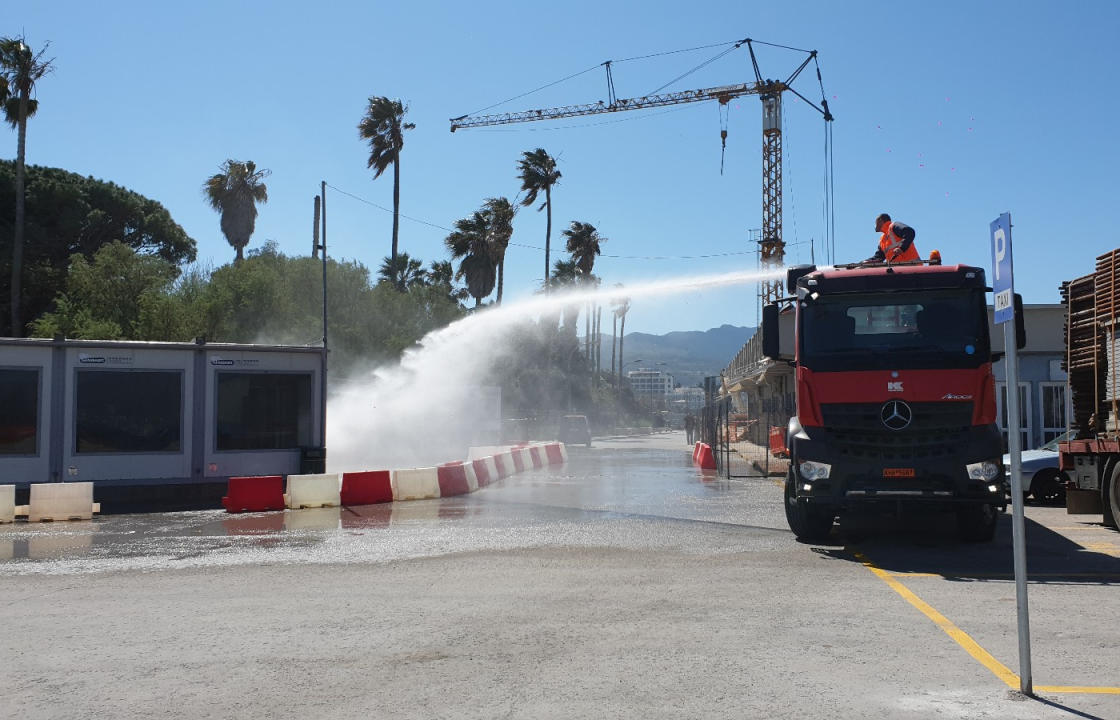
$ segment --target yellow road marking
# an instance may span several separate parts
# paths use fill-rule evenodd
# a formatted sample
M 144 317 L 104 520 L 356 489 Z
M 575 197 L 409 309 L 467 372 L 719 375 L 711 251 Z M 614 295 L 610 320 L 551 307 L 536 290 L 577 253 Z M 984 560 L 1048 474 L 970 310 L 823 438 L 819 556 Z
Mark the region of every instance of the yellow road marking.
M 951 572 L 934 573 L 912 572 L 901 572 L 895 573 L 887 572 L 888 576 L 900 578 L 948 578 L 1000 579 L 1013 580 L 1015 576 L 1011 573 L 983 573 L 963 572 L 959 573 Z M 1028 581 L 1051 579 L 1091 579 L 1103 582 L 1107 581 L 1120 580 L 1120 573 L 1036 573 L 1028 572 Z
M 1083 525 L 1079 526 L 1042 526 L 1051 531 L 1081 531 L 1112 532 L 1111 528 L 1102 527 L 1100 526 Z
M 1102 694 L 1120 695 L 1120 687 L 1069 686 L 1040 686 L 1036 685 L 1033 689 L 1037 692 L 1060 693 Z
M 892 574 L 877 567 L 864 554 L 856 552 L 854 556 L 870 571 L 885 582 L 888 586 L 931 620 L 968 653 L 1013 690 L 1020 689 L 1020 678 L 977 643 L 966 633 L 896 579 Z M 1066 686 L 1034 686 L 1035 692 L 1066 693 L 1120 694 L 1120 687 Z
M 936 624 L 951 638 L 975 659 L 990 670 L 996 677 L 1013 689 L 1019 689 L 1019 678 L 943 615 L 918 597 L 904 585 L 896 580 L 888 573 L 875 566 L 861 552 L 854 555 L 865 567 L 882 580 L 897 593 Z

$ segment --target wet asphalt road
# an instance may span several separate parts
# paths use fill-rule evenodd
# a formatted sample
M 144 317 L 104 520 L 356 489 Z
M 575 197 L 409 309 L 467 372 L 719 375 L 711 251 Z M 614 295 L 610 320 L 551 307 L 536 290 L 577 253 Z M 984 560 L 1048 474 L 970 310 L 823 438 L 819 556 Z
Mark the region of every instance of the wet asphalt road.
M 219 511 L 102 517 L 91 522 L 0 526 L 0 692 L 12 716 L 31 718 L 100 717 L 450 718 L 759 717 L 1120 717 L 1120 591 L 1120 540 L 1115 533 L 1054 508 L 1028 508 L 1034 681 L 1044 701 L 1016 699 L 1003 672 L 1018 670 L 1008 517 L 992 545 L 960 545 L 943 521 L 888 523 L 839 532 L 832 545 L 797 544 L 786 527 L 776 478 L 719 479 L 694 469 L 681 433 L 573 446 L 568 465 L 523 473 L 466 497 L 375 506 L 233 516 Z M 979 652 L 953 640 L 944 623 L 973 639 Z

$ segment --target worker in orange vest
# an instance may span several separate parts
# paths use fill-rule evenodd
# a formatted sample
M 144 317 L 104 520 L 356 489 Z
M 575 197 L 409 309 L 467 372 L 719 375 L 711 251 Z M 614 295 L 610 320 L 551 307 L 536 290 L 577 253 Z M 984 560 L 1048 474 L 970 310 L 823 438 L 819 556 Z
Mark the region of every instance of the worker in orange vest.
M 875 227 L 876 232 L 881 232 L 881 237 L 876 254 L 864 262 L 871 263 L 893 262 L 891 263 L 918 261 L 922 259 L 913 243 L 916 233 L 914 229 L 900 222 L 893 222 L 888 213 L 882 213 L 876 218 Z

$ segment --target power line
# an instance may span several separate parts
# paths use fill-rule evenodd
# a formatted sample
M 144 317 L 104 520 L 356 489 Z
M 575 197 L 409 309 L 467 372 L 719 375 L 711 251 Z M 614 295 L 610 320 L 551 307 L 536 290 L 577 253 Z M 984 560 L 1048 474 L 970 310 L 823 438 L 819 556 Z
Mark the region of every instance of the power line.
M 327 186 L 342 194 L 386 212 L 392 213 L 394 210 L 385 207 L 336 187 L 328 183 Z M 400 213 L 399 217 L 421 224 L 449 232 L 455 232 L 451 229 L 434 223 L 411 217 Z
M 637 260 L 682 260 L 705 259 L 752 254 L 757 253 L 756 249 L 748 251 L 735 251 L 701 255 L 663 256 L 648 256 L 601 254 L 602 258 Z M 327 183 L 327 187 L 343 195 L 386 212 L 392 213 L 392 210 L 354 194 Z M 400 217 L 421 224 L 448 232 L 455 232 L 451 229 L 438 224 L 400 214 Z M 507 245 L 521 248 L 534 250 L 543 252 L 543 247 L 534 246 L 521 243 L 511 242 Z

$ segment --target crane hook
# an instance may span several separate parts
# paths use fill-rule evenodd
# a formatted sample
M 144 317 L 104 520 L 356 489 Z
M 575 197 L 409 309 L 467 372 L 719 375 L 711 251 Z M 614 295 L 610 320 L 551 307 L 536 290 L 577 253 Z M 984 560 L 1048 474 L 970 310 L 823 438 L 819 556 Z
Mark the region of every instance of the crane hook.
M 721 138 L 721 166 L 720 170 L 721 176 L 723 175 L 724 163 L 725 152 L 726 148 L 727 130 L 722 128 L 720 132 Z

